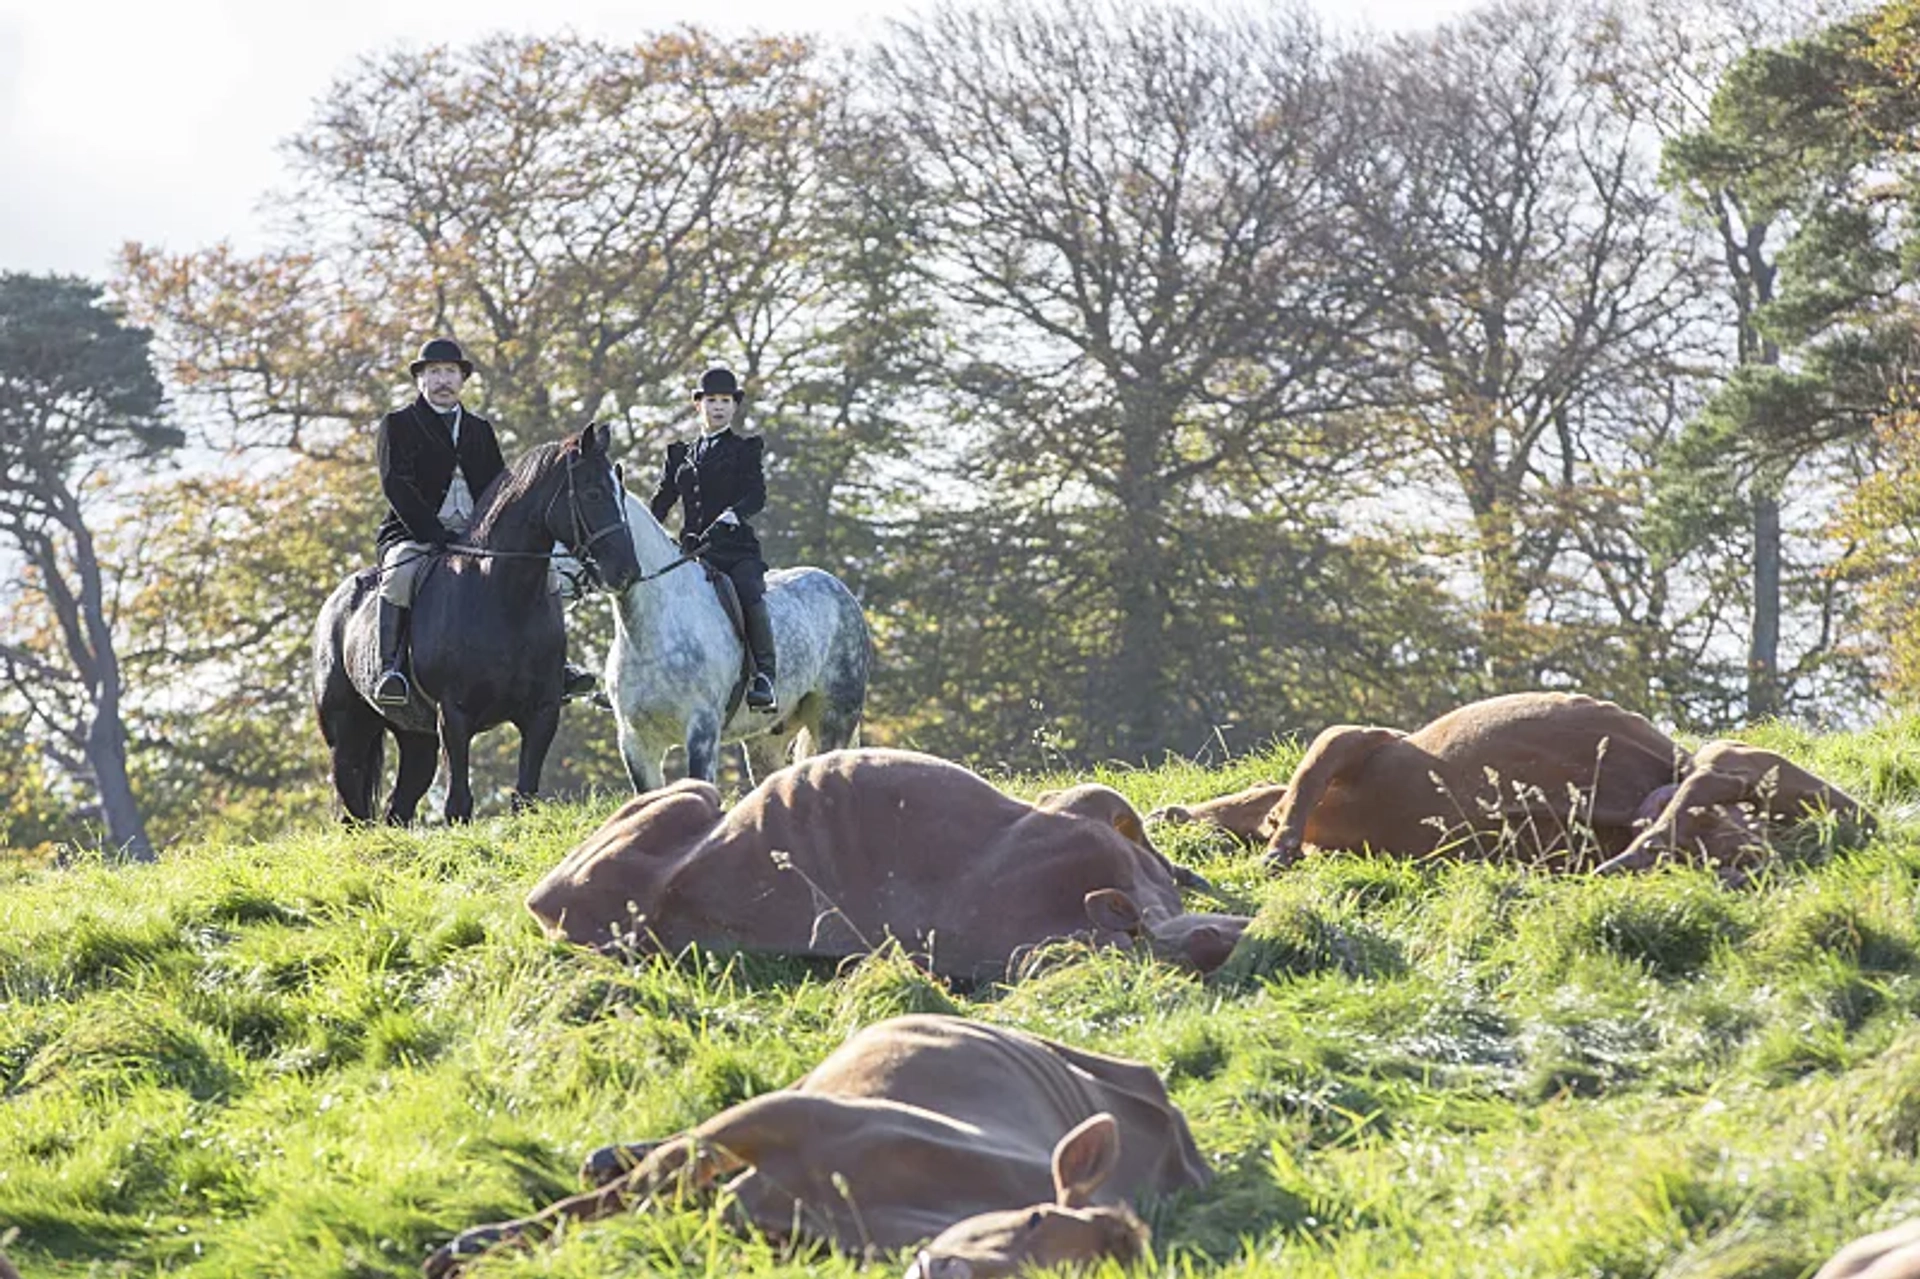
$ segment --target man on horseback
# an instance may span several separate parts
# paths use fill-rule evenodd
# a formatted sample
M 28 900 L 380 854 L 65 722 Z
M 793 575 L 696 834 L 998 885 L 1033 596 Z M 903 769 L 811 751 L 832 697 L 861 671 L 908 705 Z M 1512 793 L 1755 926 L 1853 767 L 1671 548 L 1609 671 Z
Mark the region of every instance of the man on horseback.
M 374 701 L 389 706 L 406 705 L 412 692 L 404 672 L 407 623 L 416 588 L 431 560 L 469 531 L 476 499 L 506 468 L 492 423 L 463 408 L 459 394 L 474 368 L 457 342 L 446 337 L 426 341 L 408 368 L 420 394 L 410 406 L 384 415 L 376 435 L 376 453 L 382 491 L 390 505 L 377 533 L 381 564 L 378 621 L 380 675 Z M 569 698 L 593 692 L 595 676 L 568 663 L 563 692 Z
M 765 600 L 765 564 L 757 537 L 748 520 L 764 508 L 766 497 L 763 465 L 764 439 L 756 434 L 737 434 L 731 427 L 744 395 L 734 374 L 725 367 L 707 369 L 693 395 L 702 415 L 703 434 L 691 445 L 679 440 L 668 444 L 661 480 L 649 504 L 655 518 L 663 522 L 676 503 L 682 506 L 681 547 L 690 553 L 704 545 L 704 561 L 731 577 L 742 607 L 748 646 L 755 669 L 745 697 L 748 708 L 771 713 L 777 709 L 775 697 L 776 661 L 772 628 Z

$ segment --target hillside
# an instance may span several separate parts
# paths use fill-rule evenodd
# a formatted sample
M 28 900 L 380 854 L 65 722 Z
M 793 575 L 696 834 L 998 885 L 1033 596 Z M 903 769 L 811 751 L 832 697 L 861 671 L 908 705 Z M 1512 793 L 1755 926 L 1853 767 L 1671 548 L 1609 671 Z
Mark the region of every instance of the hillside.
M 544 941 L 519 903 L 525 889 L 618 800 L 447 829 L 346 832 L 315 822 L 266 843 L 205 843 L 144 869 L 0 867 L 0 1222 L 24 1275 L 404 1276 L 457 1228 L 525 1211 L 573 1188 L 573 1167 L 595 1145 L 665 1134 L 798 1075 L 852 1028 L 903 1010 L 950 1009 L 1155 1064 L 1219 1175 L 1211 1188 L 1153 1210 L 1158 1275 L 1800 1277 L 1847 1237 L 1920 1210 L 1920 784 L 1920 722 L 1838 737 L 1763 736 L 1881 810 L 1882 832 L 1864 848 L 1837 848 L 1817 831 L 1795 840 L 1755 885 L 1731 891 L 1698 869 L 1598 882 L 1515 869 L 1322 856 L 1271 879 L 1254 859 L 1190 831 L 1161 832 L 1162 848 L 1211 877 L 1229 907 L 1265 916 L 1224 976 L 1206 982 L 1136 956 L 1065 949 L 1018 986 L 954 992 L 886 959 L 839 974 L 800 962 L 699 955 L 629 965 Z M 830 1254 L 783 1255 L 689 1210 L 606 1222 L 476 1270 L 482 1275 L 841 1275 L 858 1267 Z M 1204 798 L 1287 770 L 1291 750 L 1212 770 L 1100 771 L 1139 806 Z M 1006 779 L 1023 795 L 1061 778 Z

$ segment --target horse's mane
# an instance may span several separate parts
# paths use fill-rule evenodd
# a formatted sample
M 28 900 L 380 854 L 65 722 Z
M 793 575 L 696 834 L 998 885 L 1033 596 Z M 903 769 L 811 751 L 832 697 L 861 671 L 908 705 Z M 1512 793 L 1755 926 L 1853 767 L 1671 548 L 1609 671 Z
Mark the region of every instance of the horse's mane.
M 557 466 L 577 455 L 581 447 L 580 434 L 574 434 L 560 441 L 541 444 L 523 454 L 501 472 L 475 499 L 475 510 L 471 531 L 473 538 L 482 538 L 490 533 L 501 511 L 524 496 L 547 478 Z

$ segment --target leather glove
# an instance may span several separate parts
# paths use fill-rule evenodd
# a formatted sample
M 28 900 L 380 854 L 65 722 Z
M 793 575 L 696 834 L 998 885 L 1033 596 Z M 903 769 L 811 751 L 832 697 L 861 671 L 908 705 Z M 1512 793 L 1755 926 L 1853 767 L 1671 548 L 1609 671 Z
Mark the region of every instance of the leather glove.
M 733 527 L 739 525 L 739 518 L 732 508 L 727 508 L 718 515 L 714 522 L 718 524 Z

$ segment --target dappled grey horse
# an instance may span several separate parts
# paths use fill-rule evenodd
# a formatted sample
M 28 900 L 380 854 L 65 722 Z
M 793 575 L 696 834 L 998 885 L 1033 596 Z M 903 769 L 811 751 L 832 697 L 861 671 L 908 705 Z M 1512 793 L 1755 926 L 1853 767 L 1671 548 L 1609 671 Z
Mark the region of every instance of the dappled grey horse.
M 778 654 L 777 714 L 750 710 L 734 696 L 743 672 L 744 644 L 701 566 L 683 560 L 675 541 L 637 498 L 627 497 L 626 512 L 641 578 L 617 595 L 616 635 L 607 657 L 606 682 L 617 717 L 619 745 L 636 793 L 663 785 L 662 758 L 676 744 L 687 749 L 687 775 L 713 782 L 720 741 L 760 738 L 760 755 L 784 755 L 804 729 L 804 755 L 854 745 L 864 707 L 870 664 L 870 639 L 860 604 L 838 578 L 818 568 L 783 569 L 768 574 L 766 599 Z
M 373 571 L 352 574 L 333 591 L 316 620 L 313 650 L 313 695 L 323 735 L 331 750 L 334 787 L 349 820 L 370 820 L 382 768 L 384 737 L 390 731 L 399 742 L 399 771 L 384 814 L 389 822 L 409 823 L 435 775 L 437 748 L 444 748 L 450 776 L 445 810 L 448 820 L 467 820 L 473 812 L 468 760 L 472 737 L 502 723 L 514 723 L 521 738 L 515 807 L 536 796 L 544 760 L 559 725 L 565 640 L 560 601 L 549 590 L 548 561 L 555 542 L 563 544 L 608 588 L 618 590 L 640 575 L 624 521 L 624 495 L 608 456 L 608 431 L 591 424 L 575 437 L 538 447 L 519 459 L 477 498 L 471 533 L 422 577 L 411 614 L 412 698 L 403 706 L 381 706 L 372 701 L 380 666 L 374 619 L 377 578 Z

